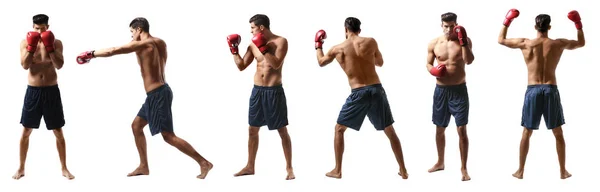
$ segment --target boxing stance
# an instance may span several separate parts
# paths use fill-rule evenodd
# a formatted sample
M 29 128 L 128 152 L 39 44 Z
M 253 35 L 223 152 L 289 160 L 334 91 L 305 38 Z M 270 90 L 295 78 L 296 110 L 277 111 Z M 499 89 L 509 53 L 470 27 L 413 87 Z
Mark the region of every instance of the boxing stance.
M 254 84 L 249 101 L 249 113 L 248 119 L 249 127 L 248 156 L 247 165 L 233 176 L 255 175 L 255 162 L 259 141 L 259 129 L 263 126 L 267 126 L 269 130 L 277 130 L 281 138 L 284 153 L 286 161 L 286 167 L 287 173 L 286 180 L 290 180 L 295 179 L 292 164 L 292 149 L 291 140 L 287 128 L 288 123 L 286 98 L 282 83 L 282 68 L 288 49 L 288 43 L 286 38 L 272 33 L 270 29 L 270 19 L 265 14 L 257 14 L 251 17 L 249 21 L 253 37 L 243 57 L 240 56 L 238 47 L 241 41 L 241 37 L 238 33 L 227 36 L 227 41 L 235 63 L 239 70 L 243 72 L 255 59 L 257 63 L 257 69 L 254 78 Z
M 565 123 L 561 101 L 555 74 L 556 69 L 562 54 L 565 49 L 572 50 L 583 47 L 585 44 L 584 32 L 583 34 L 581 19 L 577 11 L 572 11 L 568 13 L 567 18 L 574 22 L 577 30 L 577 40 L 557 39 L 549 39 L 548 32 L 551 28 L 551 17 L 546 14 L 539 14 L 535 19 L 535 28 L 537 31 L 537 37 L 533 39 L 521 38 L 506 38 L 508 28 L 514 19 L 518 17 L 520 12 L 516 9 L 510 9 L 506 16 L 500 33 L 498 39 L 498 43 L 512 49 L 521 49 L 528 72 L 528 82 L 522 112 L 522 121 L 523 131 L 520 146 L 519 169 L 512 175 L 519 179 L 523 178 L 525 162 L 529 148 L 530 138 L 534 130 L 538 130 L 542 116 L 544 117 L 546 128 L 552 130 L 556 140 L 556 145 L 560 168 L 560 176 L 562 180 L 572 176 L 565 168 L 565 143 L 563 135 L 562 127 Z
M 203 180 L 212 168 L 213 164 L 208 161 L 203 157 L 186 141 L 175 135 L 173 125 L 172 112 L 171 108 L 173 97 L 172 91 L 165 78 L 165 70 L 167 59 L 167 50 L 165 41 L 150 34 L 148 21 L 145 18 L 139 17 L 132 20 L 129 26 L 134 40 L 122 46 L 84 52 L 77 57 L 77 63 L 82 64 L 88 63 L 92 59 L 98 57 L 108 57 L 135 52 L 140 67 L 145 89 L 147 93 L 145 101 L 132 123 L 132 129 L 137 149 L 139 153 L 140 165 L 132 172 L 127 176 L 149 175 L 149 166 L 148 166 L 146 141 L 143 129 L 148 124 L 152 137 L 160 133 L 165 141 L 193 159 L 200 165 L 201 174 L 196 177 Z
M 325 55 L 322 46 L 327 36 L 325 30 L 319 30 L 315 36 L 315 45 L 319 66 L 323 67 L 330 64 L 335 58 L 347 75 L 351 89 L 351 93 L 348 97 L 340 112 L 335 126 L 334 147 L 336 164 L 334 169 L 326 174 L 327 177 L 338 178 L 342 178 L 342 160 L 344 149 L 344 134 L 348 127 L 357 131 L 359 131 L 364 121 L 367 116 L 376 130 L 381 131 L 383 130 L 389 140 L 399 166 L 399 170 L 398 174 L 404 179 L 408 179 L 408 174 L 404 164 L 404 160 L 400 141 L 394 129 L 393 125 L 394 121 L 386 93 L 377 74 L 375 66 L 381 67 L 383 64 L 383 59 L 377 43 L 375 39 L 370 37 L 359 37 L 361 21 L 353 17 L 347 17 L 345 23 L 346 41 L 334 46 Z
M 20 122 L 24 128 L 20 141 L 20 166 L 12 178 L 17 180 L 25 176 L 24 170 L 29 144 L 30 135 L 34 129 L 38 129 L 40 126 L 42 116 L 45 122 L 46 128 L 53 131 L 56 138 L 56 144 L 62 168 L 62 175 L 70 180 L 75 178 L 68 169 L 66 163 L 66 146 L 62 128 L 65 124 L 63 109 L 56 71 L 62 68 L 64 63 L 63 54 L 63 45 L 61 40 L 55 38 L 53 32 L 49 30 L 49 17 L 44 14 L 38 14 L 33 17 L 33 30 L 27 33 L 26 39 L 22 40 L 20 45 L 21 59 L 21 64 L 24 69 L 29 71 L 28 76 L 28 84 L 25 96 Z
M 432 121 L 436 126 L 436 141 L 438 156 L 438 160 L 428 172 L 434 172 L 444 170 L 445 166 L 444 162 L 445 146 L 445 131 L 450 122 L 450 118 L 453 116 L 457 127 L 459 138 L 459 146 L 461 157 L 461 163 L 462 181 L 467 181 L 471 179 L 467 170 L 467 162 L 469 142 L 467 134 L 467 127 L 469 115 L 469 99 L 466 82 L 465 64 L 469 65 L 473 62 L 474 58 L 471 39 L 467 37 L 467 32 L 463 26 L 458 25 L 457 20 L 457 14 L 450 12 L 441 15 L 441 24 L 444 34 L 430 41 L 428 45 L 428 54 L 426 67 L 430 74 L 436 77 L 436 84 L 433 98 L 432 115 Z M 434 60 L 437 60 L 438 65 L 434 66 Z

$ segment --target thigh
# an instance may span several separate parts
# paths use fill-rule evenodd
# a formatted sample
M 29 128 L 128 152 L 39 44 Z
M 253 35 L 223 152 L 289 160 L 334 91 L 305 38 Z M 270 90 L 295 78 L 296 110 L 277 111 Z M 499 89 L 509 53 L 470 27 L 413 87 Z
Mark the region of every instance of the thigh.
M 451 115 L 448 108 L 448 92 L 446 88 L 443 88 L 436 86 L 433 97 L 432 114 L 432 122 L 437 126 L 442 127 L 446 127 L 448 126 Z
M 541 119 L 543 113 L 544 105 L 544 97 L 542 93 L 539 88 L 535 87 L 528 87 L 525 94 L 523 107 L 522 112 L 522 121 L 521 125 L 529 129 L 538 129 Z
M 42 107 L 43 103 L 40 98 L 41 98 L 42 91 L 38 88 L 33 88 L 28 86 L 25 95 L 22 110 L 21 118 L 20 122 L 24 127 L 31 128 L 39 128 L 42 116 Z
M 53 87 L 48 87 L 44 95 L 45 95 L 43 102 L 43 110 L 42 108 L 44 119 L 46 125 L 49 130 L 61 128 L 65 125 L 65 121 L 62 102 L 60 91 L 57 85 Z
M 367 94 L 362 91 L 358 91 L 350 94 L 346 100 L 346 101 L 339 113 L 337 121 L 338 124 L 357 130 L 359 130 L 368 112 L 369 107 L 370 103 L 368 101 L 366 97 Z
M 263 91 L 256 88 L 253 88 L 251 95 L 249 99 L 248 120 L 249 125 L 255 127 L 260 127 L 264 125 L 265 125 L 265 114 L 264 114 L 262 98 Z
M 470 105 L 468 92 L 466 86 L 467 85 L 460 85 L 453 90 L 450 98 L 448 104 L 448 108 L 451 115 L 454 116 L 455 120 L 456 126 L 462 126 L 468 124 L 469 115 L 469 111 Z
M 283 88 L 278 88 L 280 89 L 271 90 L 263 101 L 265 103 L 266 107 L 264 111 L 267 118 L 267 125 L 269 130 L 276 130 L 288 125 L 288 117 L 287 100 Z
M 551 88 L 545 92 L 545 109 L 543 110 L 543 114 L 545 121 L 545 123 L 548 129 L 552 129 L 561 126 L 565 123 L 562 105 L 560 97 L 560 94 L 557 88 L 551 87 L 553 88 Z
M 371 100 L 371 104 L 370 108 L 368 112 L 368 117 L 370 121 L 373 125 L 376 130 L 383 130 L 394 123 L 393 115 L 392 114 L 390 105 L 386 94 L 384 88 L 380 88 Z
M 170 90 L 166 89 L 160 91 L 149 97 L 147 105 L 147 119 L 152 135 L 155 135 L 161 132 L 167 131 L 168 132 L 173 132 L 172 112 L 171 108 L 172 100 L 172 94 Z

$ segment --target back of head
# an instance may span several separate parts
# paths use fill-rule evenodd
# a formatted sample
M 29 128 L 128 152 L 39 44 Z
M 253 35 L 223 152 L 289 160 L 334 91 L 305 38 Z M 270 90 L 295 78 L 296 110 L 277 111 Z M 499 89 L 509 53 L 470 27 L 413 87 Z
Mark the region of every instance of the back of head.
M 443 13 L 441 16 L 441 21 L 444 22 L 455 22 L 456 24 L 457 20 L 457 15 L 455 13 L 451 12 L 446 12 L 448 13 Z
M 48 25 L 49 18 L 50 17 L 44 14 L 36 14 L 38 15 L 34 15 L 32 19 L 33 20 L 33 24 L 42 25 Z
M 256 14 L 249 19 L 249 23 L 254 23 L 254 25 L 259 26 L 263 25 L 265 29 L 270 29 L 270 20 L 268 16 L 264 14 Z
M 130 22 L 129 27 L 133 29 L 140 29 L 144 32 L 149 33 L 149 23 L 147 19 L 143 17 L 137 17 Z
M 549 15 L 545 14 L 539 14 L 535 19 L 536 24 L 535 25 L 537 31 L 543 33 L 547 32 L 549 30 L 550 26 L 551 18 Z
M 345 19 L 345 23 L 344 25 L 346 29 L 350 32 L 355 33 L 359 33 L 361 30 L 360 25 L 361 27 L 361 21 L 357 18 L 353 17 L 349 17 Z

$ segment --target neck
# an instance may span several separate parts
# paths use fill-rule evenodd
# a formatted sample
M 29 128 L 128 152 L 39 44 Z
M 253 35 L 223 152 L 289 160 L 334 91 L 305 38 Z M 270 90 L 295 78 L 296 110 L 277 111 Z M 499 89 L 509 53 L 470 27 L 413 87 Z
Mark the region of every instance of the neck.
M 347 33 L 346 37 L 347 35 L 347 39 L 351 38 L 358 37 L 358 34 L 354 33 Z
M 140 34 L 140 39 L 143 40 L 147 39 L 151 37 L 153 37 L 148 33 L 144 32 Z
M 537 32 L 537 37 L 540 38 L 548 38 L 548 33 L 546 32 Z
M 269 30 L 264 30 L 263 32 L 262 30 L 262 34 L 266 37 L 264 38 L 270 39 L 273 35 L 273 33 Z

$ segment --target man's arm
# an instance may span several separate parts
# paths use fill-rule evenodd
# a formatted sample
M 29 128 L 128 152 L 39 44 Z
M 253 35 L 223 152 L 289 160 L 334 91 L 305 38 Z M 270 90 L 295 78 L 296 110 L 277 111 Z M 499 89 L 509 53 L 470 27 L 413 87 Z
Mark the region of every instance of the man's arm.
M 242 71 L 246 69 L 254 60 L 254 56 L 251 50 L 251 48 L 252 47 L 248 46 L 247 50 L 243 58 L 238 54 L 233 54 L 234 61 L 239 70 Z
M 373 38 L 372 37 L 373 43 L 372 45 L 375 51 L 374 55 L 375 59 L 375 65 L 381 67 L 382 67 L 383 63 L 384 63 L 381 52 L 380 52 L 377 41 Z
M 21 64 L 23 68 L 23 69 L 28 70 L 30 67 L 33 61 L 33 56 L 34 54 L 27 51 L 27 47 L 28 45 L 26 40 L 22 40 L 20 45 L 21 59 Z
M 526 43 L 527 39 L 525 38 L 512 38 L 508 39 L 506 38 L 507 34 L 508 27 L 507 26 L 503 26 L 499 35 L 498 39 L 498 43 L 504 46 L 514 49 L 522 49 L 526 48 Z
M 468 37 L 467 36 L 468 45 L 462 47 L 462 55 L 463 59 L 467 65 L 470 65 L 474 60 L 474 55 L 472 51 L 472 42 L 470 38 Z
M 437 39 L 433 39 L 428 45 L 427 51 L 428 51 L 427 57 L 427 61 L 426 68 L 428 72 L 432 70 L 436 57 L 436 56 L 434 52 L 434 49 L 437 42 Z
M 145 40 L 143 41 L 132 41 L 123 46 L 117 47 L 108 48 L 94 51 L 94 57 L 110 57 L 116 55 L 122 54 L 126 54 L 141 50 L 141 49 L 145 48 L 148 43 L 152 41 L 148 40 Z
M 279 69 L 283 64 L 283 62 L 287 54 L 288 48 L 288 43 L 287 39 L 283 38 L 282 38 L 278 41 L 276 41 L 276 48 L 275 53 L 271 52 L 268 52 L 263 55 L 265 60 L 269 63 L 271 64 L 272 68 L 277 69 Z
M 333 46 L 327 53 L 328 54 L 324 54 L 322 48 L 318 48 L 317 51 L 317 57 L 318 63 L 320 67 L 323 67 L 329 64 L 334 60 L 336 56 L 336 52 L 337 46 Z
M 55 40 L 54 47 L 55 47 L 53 52 L 49 54 L 52 64 L 56 69 L 60 69 L 63 67 L 64 63 L 63 50 L 63 46 L 62 41 L 58 40 Z
M 563 39 L 565 38 L 558 39 L 562 44 L 564 48 L 565 49 L 569 50 L 573 50 L 585 46 L 585 40 L 583 31 L 580 29 L 578 30 L 577 31 L 577 40 L 573 40 Z

